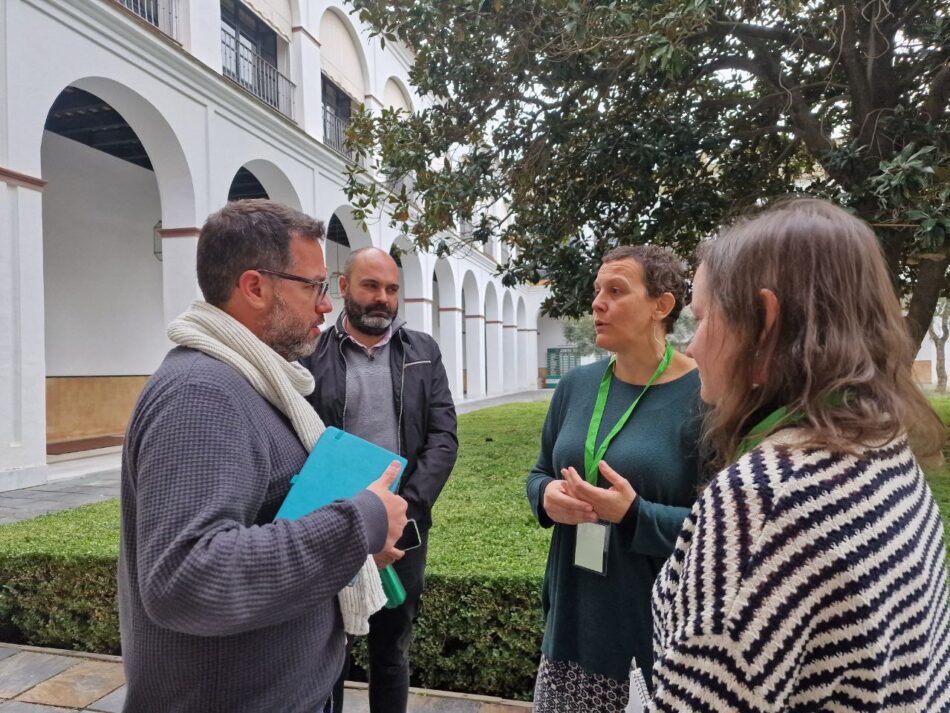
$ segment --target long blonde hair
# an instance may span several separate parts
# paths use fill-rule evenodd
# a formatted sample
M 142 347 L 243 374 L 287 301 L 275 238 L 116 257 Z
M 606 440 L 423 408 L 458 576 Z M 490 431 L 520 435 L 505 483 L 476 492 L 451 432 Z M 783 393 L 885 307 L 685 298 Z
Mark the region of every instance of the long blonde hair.
M 723 320 L 730 335 L 738 341 L 733 375 L 717 405 L 707 415 L 706 438 L 721 466 L 731 462 L 752 417 L 771 406 L 782 405 L 803 414 L 804 445 L 851 453 L 893 441 L 906 433 L 916 456 L 924 461 L 938 459 L 948 432 L 912 378 L 913 348 L 878 240 L 867 224 L 831 203 L 815 199 L 798 199 L 780 202 L 754 217 L 737 222 L 701 248 L 700 258 L 708 276 L 711 315 Z M 778 297 L 779 316 L 764 338 L 765 314 L 759 291 L 766 287 Z M 757 384 L 753 384 L 753 369 L 764 359 L 767 366 Z

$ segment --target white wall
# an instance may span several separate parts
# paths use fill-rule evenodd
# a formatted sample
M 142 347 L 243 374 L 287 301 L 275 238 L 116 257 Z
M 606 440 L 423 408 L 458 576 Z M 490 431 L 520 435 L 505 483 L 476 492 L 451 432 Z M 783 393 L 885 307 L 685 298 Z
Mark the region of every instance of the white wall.
M 45 132 L 43 147 L 43 177 L 49 182 L 43 194 L 46 363 L 48 376 L 141 375 L 153 373 L 171 344 L 166 340 L 162 296 L 162 265 L 153 254 L 152 231 L 161 214 L 157 183 L 152 172 L 55 134 Z
M 568 343 L 564 336 L 563 330 L 563 326 L 561 322 L 541 315 L 538 319 L 538 367 L 547 367 L 547 349 L 555 347 L 566 346 Z
M 916 357 L 917 361 L 928 360 L 931 362 L 931 385 L 935 385 L 937 380 L 936 373 L 936 348 L 928 333 L 921 344 L 921 348 Z

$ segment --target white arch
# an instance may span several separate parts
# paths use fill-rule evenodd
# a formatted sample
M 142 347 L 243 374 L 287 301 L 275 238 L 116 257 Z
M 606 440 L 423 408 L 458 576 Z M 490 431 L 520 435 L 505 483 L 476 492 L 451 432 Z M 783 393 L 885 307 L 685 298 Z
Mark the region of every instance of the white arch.
M 69 85 L 94 94 L 114 108 L 135 132 L 146 151 L 154 171 L 161 201 L 163 228 L 193 227 L 201 224 L 204 216 L 197 216 L 193 174 L 179 138 L 157 106 L 142 94 L 120 82 L 104 76 L 86 76 L 63 85 L 51 96 L 47 96 L 41 110 L 43 116 L 30 124 L 25 141 L 35 143 L 35 156 L 41 156 L 42 140 L 46 117 L 57 96 Z
M 394 75 L 388 78 L 384 84 L 382 101 L 385 106 L 404 110 L 410 113 L 413 111 L 413 104 L 410 93 L 404 82 L 398 77 Z
M 344 9 L 331 5 L 324 12 L 320 19 L 318 37 L 321 43 L 321 70 L 346 91 L 354 96 L 357 101 L 364 102 L 366 95 L 372 93 L 372 88 L 364 48 L 357 31 Z M 360 85 L 356 85 L 357 78 L 348 70 L 352 63 L 353 55 L 357 56 Z M 339 46 L 342 31 L 348 38 L 351 46 Z M 336 51 L 345 56 L 331 57 Z
M 405 236 L 399 235 L 391 242 L 388 251 L 398 250 L 401 266 L 400 309 L 410 328 L 432 334 L 432 296 L 431 291 L 432 274 L 431 267 L 425 255 L 416 250 Z
M 442 353 L 450 389 L 457 401 L 463 397 L 463 359 L 461 294 L 453 266 L 446 257 L 435 261 L 434 276 L 437 280 L 437 292 L 434 296 L 433 311 L 434 333 L 437 337 Z
M 503 328 L 503 357 L 504 361 L 503 376 L 503 387 L 507 391 L 516 389 L 520 380 L 518 375 L 519 371 L 518 336 L 514 300 L 512 296 L 512 290 L 506 289 L 504 293 L 502 314 Z
M 249 161 L 242 166 L 252 173 L 260 182 L 271 200 L 285 204 L 298 210 L 302 209 L 300 197 L 287 175 L 277 166 L 271 162 L 263 159 L 254 159 Z
M 502 318 L 504 326 L 517 326 L 515 315 L 514 302 L 512 295 L 512 291 L 509 289 L 504 289 Z
M 517 301 L 516 316 L 519 363 L 517 373 L 519 384 L 523 388 L 536 386 L 537 377 L 536 350 L 536 332 L 530 328 L 527 318 L 527 313 L 524 296 L 519 294 Z
M 337 207 L 325 220 L 325 224 L 329 224 L 329 220 L 334 215 L 338 218 L 346 232 L 349 245 L 351 251 L 368 247 L 373 247 L 373 242 L 371 236 L 363 229 L 358 221 L 354 218 L 351 205 L 344 204 Z
M 485 322 L 486 385 L 486 391 L 490 394 L 499 393 L 504 390 L 503 375 L 504 370 L 503 331 L 501 308 L 498 297 L 498 288 L 492 279 L 486 285 L 484 306 Z
M 487 321 L 495 320 L 500 323 L 501 319 L 500 307 L 498 297 L 498 289 L 494 281 L 490 280 L 486 285 L 484 307 L 484 312 Z
M 482 310 L 483 303 L 477 280 L 473 271 L 469 269 L 464 274 L 462 284 L 462 292 L 464 299 L 464 341 L 466 393 L 467 398 L 478 398 L 486 394 L 485 354 L 485 319 Z

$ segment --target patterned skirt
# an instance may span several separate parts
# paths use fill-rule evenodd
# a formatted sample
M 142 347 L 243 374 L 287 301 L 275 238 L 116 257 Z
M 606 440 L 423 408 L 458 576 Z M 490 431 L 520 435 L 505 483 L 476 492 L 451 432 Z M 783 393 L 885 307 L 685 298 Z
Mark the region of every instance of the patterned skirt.
M 533 709 L 534 713 L 623 713 L 629 697 L 629 682 L 616 680 L 602 675 L 588 673 L 577 664 L 569 661 L 555 661 L 542 656 L 535 687 Z

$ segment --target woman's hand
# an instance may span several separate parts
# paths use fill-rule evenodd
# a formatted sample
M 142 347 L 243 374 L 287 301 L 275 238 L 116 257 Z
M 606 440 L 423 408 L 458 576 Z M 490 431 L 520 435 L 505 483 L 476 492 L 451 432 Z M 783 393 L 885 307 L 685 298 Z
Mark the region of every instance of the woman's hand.
M 614 470 L 604 461 L 599 462 L 599 471 L 612 486 L 607 489 L 592 485 L 582 478 L 573 467 L 562 469 L 561 473 L 564 478 L 565 489 L 568 496 L 591 506 L 599 519 L 618 524 L 627 513 L 636 496 L 636 492 L 630 482 Z
M 598 518 L 590 504 L 573 497 L 566 492 L 566 483 L 562 480 L 553 480 L 545 488 L 542 506 L 548 517 L 556 523 L 571 525 L 596 522 Z

